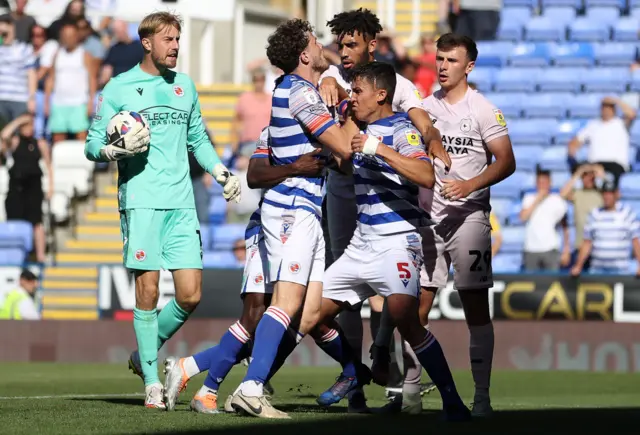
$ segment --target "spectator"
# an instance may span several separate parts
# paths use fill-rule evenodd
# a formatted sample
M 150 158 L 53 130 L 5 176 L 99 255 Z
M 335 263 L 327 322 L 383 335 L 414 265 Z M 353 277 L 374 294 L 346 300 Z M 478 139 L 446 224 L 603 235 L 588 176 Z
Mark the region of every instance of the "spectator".
M 35 299 L 38 286 L 38 277 L 32 272 L 26 269 L 21 272 L 18 287 L 10 290 L 4 294 L 0 293 L 0 320 L 40 320 L 40 314 Z
M 602 187 L 603 207 L 595 209 L 589 214 L 584 230 L 584 241 L 581 247 L 576 264 L 571 270 L 571 276 L 580 276 L 587 259 L 591 256 L 590 272 L 594 274 L 626 274 L 628 269 L 629 253 L 632 247 L 636 259 L 640 262 L 640 224 L 636 215 L 629 206 L 619 203 L 619 193 L 616 183 L 607 180 Z M 640 266 L 636 270 L 636 275 L 640 275 Z
M 503 4 L 503 0 L 453 0 L 452 6 L 454 15 L 457 15 L 455 29 L 456 33 L 465 35 L 476 41 L 484 41 L 495 40 L 500 21 L 500 14 Z
M 521 221 L 525 222 L 524 262 L 526 271 L 530 272 L 541 271 L 558 271 L 561 265 L 566 267 L 570 261 L 570 252 L 569 233 L 566 221 L 567 205 L 560 195 L 550 192 L 551 184 L 550 172 L 538 169 L 536 180 L 536 193 L 525 194 L 522 204 L 522 209 L 519 216 Z M 562 254 L 560 253 L 561 241 L 556 229 L 558 224 L 562 224 L 564 240 Z
M 452 12 L 452 7 L 451 0 L 438 0 L 438 11 L 437 34 L 441 35 L 446 33 L 450 33 L 455 26 L 455 16 Z
M 34 241 L 36 260 L 41 263 L 45 262 L 46 248 L 46 242 L 43 221 L 42 207 L 44 196 L 42 184 L 42 170 L 40 164 L 40 160 L 44 161 L 49 181 L 49 190 L 47 194 L 47 199 L 51 199 L 53 186 L 53 172 L 48 144 L 43 139 L 37 140 L 34 136 L 33 115 L 25 114 L 8 124 L 0 133 L 3 155 L 10 154 L 14 163 L 9 170 L 9 187 L 5 203 L 6 207 L 6 216 L 8 220 L 24 220 L 30 222 L 34 227 Z M 16 136 L 16 131 L 20 133 Z
M 424 35 L 421 39 L 421 54 L 414 59 L 418 66 L 414 82 L 418 88 L 421 94 L 424 98 L 432 94 L 433 87 L 437 81 L 436 66 L 436 51 L 434 39 L 431 35 Z
M 35 108 L 35 95 L 37 87 L 37 78 L 33 53 L 33 49 L 30 44 L 15 40 L 15 27 L 10 17 L 0 18 L 0 38 L 2 38 L 2 45 L 0 45 L 0 118 L 0 128 L 9 122 L 28 111 L 34 114 Z
M 117 19 L 112 22 L 111 26 L 116 42 L 109 50 L 106 56 L 100 75 L 100 86 L 103 87 L 111 78 L 129 70 L 142 61 L 143 53 L 143 49 L 139 40 L 134 40 L 130 37 L 127 23 L 123 20 Z
M 499 251 L 502 244 L 503 239 L 501 231 L 501 226 L 495 214 L 491 211 L 490 216 L 491 233 L 492 243 L 492 248 L 491 250 L 492 258 L 496 256 Z
M 247 69 L 250 74 L 255 70 L 262 69 L 265 73 L 265 82 L 264 91 L 270 95 L 272 95 L 276 85 L 275 84 L 278 78 L 283 75 L 283 71 L 278 68 L 271 65 L 267 57 L 263 58 L 259 58 L 251 62 L 247 65 Z
M 406 58 L 406 52 L 402 43 L 388 33 L 382 32 L 377 39 L 376 51 L 374 53 L 374 58 L 376 61 L 385 62 L 393 65 L 396 72 L 400 72 L 403 63 Z
M 238 239 L 233 243 L 232 251 L 239 267 L 243 267 L 245 263 L 246 259 L 246 244 L 244 239 Z
M 602 166 L 598 165 L 585 164 L 580 166 L 569 181 L 564 185 L 560 191 L 560 196 L 564 199 L 573 203 L 574 207 L 575 239 L 575 244 L 572 256 L 572 262 L 574 265 L 583 242 L 583 238 L 584 228 L 588 217 L 592 210 L 602 207 L 603 201 L 601 192 L 596 188 L 596 178 L 604 179 L 605 175 Z M 589 267 L 589 260 L 587 259 L 584 265 L 584 269 Z M 579 179 L 581 183 L 580 189 L 575 187 Z
M 82 44 L 85 50 L 92 58 L 98 69 L 102 62 L 106 54 L 106 50 L 100 38 L 86 18 L 81 18 L 76 22 Z
M 202 168 L 195 158 L 192 153 L 188 153 L 190 171 L 190 175 L 192 182 L 197 216 L 201 224 L 208 223 L 209 221 L 209 204 L 210 200 L 209 189 L 212 185 L 213 177 Z
M 266 78 L 265 73 L 261 69 L 252 71 L 252 80 L 253 90 L 242 93 L 239 98 L 236 108 L 236 113 L 231 126 L 231 148 L 234 155 L 250 156 L 256 148 L 256 142 L 260 136 L 261 131 L 269 124 L 271 113 L 271 106 L 272 94 L 264 91 L 264 86 Z
M 66 139 L 68 133 L 75 135 L 75 139 L 82 140 L 86 138 L 89 122 L 93 107 L 92 102 L 97 90 L 97 73 L 95 69 L 95 62 L 82 46 L 76 23 L 65 23 L 61 29 L 60 38 L 60 47 L 55 56 L 51 70 L 48 75 L 45 90 L 45 113 L 49 118 L 49 129 L 53 135 L 53 144 Z
M 406 59 L 402 64 L 401 68 L 400 73 L 403 77 L 415 84 L 417 89 L 420 94 L 421 100 L 425 94 L 419 83 L 416 82 L 417 64 L 410 59 Z
M 577 166 L 576 153 L 585 142 L 589 143 L 588 155 L 587 159 L 589 163 L 597 163 L 602 165 L 605 171 L 613 174 L 616 184 L 621 175 L 629 169 L 629 160 L 630 138 L 628 130 L 636 116 L 636 111 L 620 99 L 611 97 L 602 99 L 600 118 L 589 121 L 570 142 L 568 152 L 570 165 L 573 169 Z M 616 108 L 618 104 L 623 112 L 623 120 L 616 116 Z
M 61 17 L 52 22 L 48 29 L 48 39 L 58 41 L 60 36 L 60 32 L 64 24 L 70 22 L 74 22 L 81 18 L 85 18 L 85 6 L 83 0 L 70 0 Z
M 16 40 L 26 43 L 31 42 L 31 30 L 36 24 L 35 19 L 31 16 L 26 14 L 25 10 L 28 0 L 15 0 L 15 9 L 11 12 L 2 16 L 1 18 L 7 17 L 13 20 L 15 27 L 15 36 Z
M 44 96 L 46 77 L 49 71 L 49 66 L 43 66 L 43 60 L 53 55 L 57 49 L 57 43 L 46 40 L 46 31 L 42 26 L 36 25 L 31 29 L 31 40 L 34 56 L 34 65 L 37 77 L 37 82 L 35 120 L 35 137 L 38 139 L 44 137 L 45 125 L 44 102 Z M 51 54 L 52 47 L 50 42 L 54 43 L 53 54 Z

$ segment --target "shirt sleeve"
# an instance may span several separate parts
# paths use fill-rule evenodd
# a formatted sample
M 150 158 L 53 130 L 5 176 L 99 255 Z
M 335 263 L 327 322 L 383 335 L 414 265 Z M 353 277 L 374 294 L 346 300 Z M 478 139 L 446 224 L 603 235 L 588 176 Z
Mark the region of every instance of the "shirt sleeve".
M 521 207 L 522 209 L 530 207 L 533 203 L 535 199 L 535 194 L 527 193 L 529 194 L 525 194 L 522 200 L 522 204 Z
M 507 123 L 502 111 L 495 107 L 487 100 L 479 94 L 476 94 L 471 102 L 474 113 L 479 123 L 480 135 L 485 144 L 490 142 L 497 138 L 504 136 L 508 134 Z
M 34 302 L 31 298 L 24 299 L 19 305 L 18 308 L 19 314 L 20 312 L 21 319 L 26 320 L 40 320 L 40 314 L 38 311 Z
M 40 65 L 43 67 L 48 68 L 53 65 L 54 58 L 58 50 L 59 46 L 57 42 L 53 40 L 50 40 L 45 43 L 41 49 L 40 54 Z
M 404 112 L 409 112 L 410 109 L 417 108 L 424 109 L 422 102 L 422 98 L 416 86 L 409 80 L 399 75 L 396 75 L 397 79 L 396 87 L 393 102 L 394 110 Z
M 301 83 L 295 83 L 292 88 L 289 99 L 289 106 L 293 117 L 299 122 L 316 138 L 329 128 L 337 124 L 327 108 L 322 101 L 318 91 L 309 85 Z
M 406 157 L 413 158 L 429 162 L 432 162 L 426 153 L 426 148 L 424 143 L 420 134 L 416 129 L 403 127 L 395 130 L 394 133 L 394 146 L 397 152 Z
M 592 130 L 593 128 L 593 124 L 590 120 L 583 128 L 578 131 L 576 136 L 579 142 L 582 143 L 586 142 L 590 139 Z
M 205 127 L 202 117 L 198 94 L 194 82 L 189 79 L 189 87 L 193 100 L 191 112 L 189 117 L 189 121 L 187 135 L 187 145 L 188 151 L 193 153 L 199 165 L 209 173 L 213 173 L 213 168 L 221 162 L 214 145 L 212 144 Z
M 267 126 L 262 131 L 258 140 L 256 143 L 256 148 L 254 152 L 250 158 L 269 158 L 269 150 L 268 146 L 269 136 L 269 131 Z
M 627 217 L 627 227 L 629 228 L 629 232 L 632 239 L 640 238 L 640 221 L 639 221 L 636 213 L 629 209 Z
M 593 235 L 595 219 L 595 214 L 597 210 L 597 209 L 589 213 L 589 214 L 583 230 L 583 240 L 593 241 Z
M 121 105 L 116 102 L 118 97 L 117 88 L 112 80 L 105 87 L 99 97 L 94 112 L 93 120 L 89 129 L 87 139 L 85 143 L 85 156 L 92 161 L 101 161 L 102 159 L 100 151 L 108 142 L 106 133 L 108 124 L 112 117 L 119 112 Z

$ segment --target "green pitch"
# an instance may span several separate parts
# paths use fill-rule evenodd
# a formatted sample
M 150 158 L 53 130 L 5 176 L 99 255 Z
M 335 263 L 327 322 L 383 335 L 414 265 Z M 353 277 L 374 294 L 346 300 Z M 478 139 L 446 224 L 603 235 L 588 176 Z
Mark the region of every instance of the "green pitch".
M 437 391 L 423 398 L 425 410 L 421 416 L 346 415 L 346 404 L 341 403 L 324 411 L 314 404 L 316 395 L 333 382 L 338 370 L 329 368 L 285 368 L 274 380 L 276 406 L 290 413 L 294 419 L 287 421 L 267 421 L 233 415 L 200 415 L 188 411 L 188 402 L 202 382 L 202 374 L 191 381 L 187 392 L 182 394 L 175 413 L 144 409 L 141 381 L 126 370 L 126 365 L 58 364 L 0 364 L 0 434 L 130 434 L 157 433 L 254 435 L 301 435 L 320 434 L 327 435 L 368 434 L 403 435 L 420 434 L 549 434 L 574 432 L 586 435 L 602 433 L 640 433 L 640 376 L 636 374 L 594 374 L 571 372 L 497 372 L 493 379 L 493 402 L 496 413 L 491 420 L 457 424 L 441 423 L 438 418 L 440 403 Z M 244 372 L 244 367 L 236 367 L 225 383 L 220 394 L 220 408 L 228 393 L 237 386 Z M 469 372 L 456 372 L 456 380 L 464 399 L 469 402 L 472 397 L 472 381 Z M 382 388 L 368 386 L 369 406 L 380 406 L 385 403 Z

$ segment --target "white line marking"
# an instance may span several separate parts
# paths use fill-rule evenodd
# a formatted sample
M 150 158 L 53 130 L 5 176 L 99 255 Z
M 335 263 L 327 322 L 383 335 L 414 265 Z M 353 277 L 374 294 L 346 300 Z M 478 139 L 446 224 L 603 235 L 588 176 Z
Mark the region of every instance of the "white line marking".
M 73 399 L 96 398 L 107 398 L 130 397 L 144 397 L 144 394 L 140 393 L 114 393 L 112 394 L 71 394 L 53 395 L 31 396 L 0 396 L 0 400 L 40 400 L 63 399 Z

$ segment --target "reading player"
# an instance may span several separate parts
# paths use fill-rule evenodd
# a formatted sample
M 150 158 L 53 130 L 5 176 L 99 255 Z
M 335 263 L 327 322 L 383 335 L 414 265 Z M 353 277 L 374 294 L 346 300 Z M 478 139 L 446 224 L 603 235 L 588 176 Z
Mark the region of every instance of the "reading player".
M 133 353 L 129 364 L 145 383 L 145 407 L 165 408 L 157 364 L 158 350 L 185 322 L 200 300 L 202 279 L 202 247 L 192 188 L 189 175 L 188 152 L 193 152 L 200 165 L 222 185 L 225 199 L 240 199 L 240 182 L 221 162 L 205 131 L 195 85 L 188 76 L 171 71 L 177 64 L 181 26 L 180 18 L 168 12 L 157 12 L 144 18 L 137 30 L 145 53 L 142 62 L 109 82 L 101 95 L 85 147 L 85 154 L 91 161 L 117 161 L 119 170 L 118 193 L 122 235 L 124 265 L 135 274 L 136 304 L 134 311 L 134 327 L 139 351 Z M 136 111 L 146 118 L 151 134 L 139 123 L 123 137 L 122 147 L 108 143 L 105 132 L 110 119 L 121 110 Z M 172 271 L 177 295 L 157 314 L 159 272 L 162 268 Z
M 437 42 L 436 64 L 440 89 L 423 102 L 442 134 L 443 142 L 453 161 L 452 169 L 448 174 L 440 163 L 435 163 L 436 187 L 432 190 L 420 189 L 420 203 L 436 224 L 422 230 L 424 263 L 421 273 L 421 286 L 423 290 L 422 319 L 425 324 L 437 290 L 446 285 L 451 262 L 454 269 L 454 288 L 459 292 L 470 334 L 470 358 L 475 390 L 472 414 L 479 417 L 491 414 L 489 391 L 494 342 L 494 331 L 490 316 L 488 291 L 493 285 L 491 263 L 490 187 L 510 176 L 515 170 L 516 164 L 503 113 L 479 93 L 469 88 L 467 76 L 473 69 L 478 53 L 476 43 L 468 37 L 450 33 L 441 36 Z
M 269 278 L 267 256 L 261 222 L 260 207 L 252 215 L 245 231 L 246 257 L 241 294 L 243 305 L 242 315 L 221 338 L 218 345 L 190 357 L 180 359 L 167 374 L 165 381 L 165 398 L 168 411 L 174 409 L 177 397 L 191 377 L 208 370 L 208 374 L 203 385 L 191 401 L 191 409 L 197 412 L 211 414 L 218 413 L 218 388 L 233 366 L 250 355 L 250 342 L 254 336 L 257 325 L 266 308 L 270 305 L 273 286 L 267 282 Z M 267 188 L 275 186 L 290 177 L 300 176 L 309 177 L 320 177 L 324 170 L 324 160 L 317 158 L 320 148 L 306 154 L 289 164 L 272 166 L 269 161 L 268 141 L 270 136 L 266 127 L 262 132 L 250 161 L 247 176 L 247 181 L 250 188 Z

